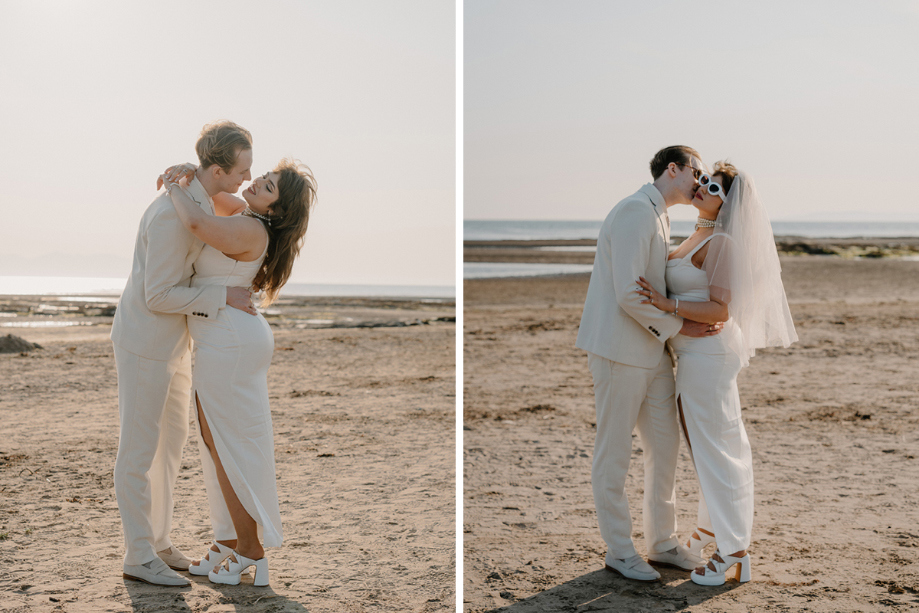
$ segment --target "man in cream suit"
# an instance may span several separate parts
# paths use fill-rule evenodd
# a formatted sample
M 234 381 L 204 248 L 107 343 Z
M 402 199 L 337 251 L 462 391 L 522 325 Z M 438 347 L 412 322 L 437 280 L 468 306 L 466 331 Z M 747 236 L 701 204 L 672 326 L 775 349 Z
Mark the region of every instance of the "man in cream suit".
M 698 153 L 689 147 L 677 146 L 663 149 L 650 161 L 653 181 L 614 206 L 602 225 L 576 346 L 588 352 L 588 364 L 593 376 L 597 417 L 592 482 L 601 534 L 607 544 L 606 568 L 635 580 L 652 581 L 661 577 L 636 551 L 631 538 L 631 520 L 625 486 L 632 448 L 631 433 L 637 427 L 644 448 L 645 484 L 643 515 L 645 540 L 652 563 L 691 570 L 705 562 L 692 554 L 676 539 L 675 476 L 680 440 L 674 395 L 673 365 L 665 346 L 666 340 L 680 333 L 695 337 L 718 333 L 718 327 L 690 321 L 640 302 L 646 298 L 636 292 L 639 275 L 666 295 L 665 272 L 670 236 L 668 207 L 680 203 L 689 204 L 698 186 L 697 178 L 705 168 Z
M 136 241 L 132 270 L 116 310 L 111 334 L 117 368 L 120 423 L 120 440 L 114 472 L 114 484 L 125 535 L 124 577 L 158 585 L 189 586 L 189 582 L 171 569 L 188 569 L 189 560 L 171 545 L 172 494 L 188 432 L 191 373 L 190 339 L 185 317 L 217 318 L 218 310 L 228 305 L 255 314 L 248 288 L 212 286 L 190 288 L 194 262 L 205 245 L 183 227 L 166 192 L 154 200 L 142 217 Z M 231 121 L 206 125 L 196 146 L 201 167 L 187 190 L 211 215 L 215 212 L 211 196 L 221 192 L 236 193 L 243 181 L 251 179 L 251 134 Z

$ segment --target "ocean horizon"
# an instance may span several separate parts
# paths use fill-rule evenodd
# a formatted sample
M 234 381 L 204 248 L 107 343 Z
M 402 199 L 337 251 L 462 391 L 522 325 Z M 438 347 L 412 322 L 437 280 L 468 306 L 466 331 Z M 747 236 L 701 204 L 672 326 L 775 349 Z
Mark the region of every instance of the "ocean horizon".
M 464 241 L 532 240 L 576 240 L 597 238 L 603 220 L 464 220 Z M 772 221 L 774 236 L 798 236 L 804 238 L 878 238 L 919 237 L 919 221 Z M 671 236 L 687 236 L 693 232 L 695 220 L 673 220 L 671 224 Z
M 49 296 L 96 296 L 118 298 L 123 291 L 127 278 L 113 277 L 44 276 L 0 276 L 0 296 L 24 295 Z M 328 297 L 332 296 L 351 297 L 425 299 L 455 299 L 456 293 L 455 286 L 423 285 L 324 284 L 289 283 L 280 292 L 280 297 Z

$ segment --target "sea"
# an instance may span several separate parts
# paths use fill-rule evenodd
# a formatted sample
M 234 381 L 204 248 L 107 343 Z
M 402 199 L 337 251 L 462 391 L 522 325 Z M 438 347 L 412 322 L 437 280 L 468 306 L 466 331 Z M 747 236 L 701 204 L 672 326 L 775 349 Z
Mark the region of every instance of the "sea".
M 508 240 L 564 240 L 597 239 L 603 220 L 577 221 L 515 220 L 465 220 L 463 240 L 485 241 Z M 919 237 L 919 222 L 833 222 L 811 221 L 773 221 L 772 225 L 774 236 L 798 236 L 806 238 L 856 238 Z M 695 220 L 674 220 L 671 224 L 671 235 L 676 236 L 687 236 L 693 232 Z
M 106 301 L 121 294 L 126 284 L 127 278 L 92 277 L 15 276 L 0 276 L 0 295 L 31 295 L 63 297 L 70 296 L 81 296 L 109 297 Z M 280 297 L 322 297 L 326 296 L 410 299 L 419 300 L 455 300 L 455 286 L 407 285 L 351 285 L 288 283 L 280 293 Z
M 541 240 L 564 240 L 597 239 L 603 220 L 464 220 L 464 241 Z M 804 238 L 874 238 L 919 237 L 919 222 L 831 221 L 772 221 L 774 236 L 798 236 Z M 556 275 L 591 272 L 592 265 L 558 264 L 521 264 L 470 262 L 464 264 L 464 279 L 475 279 Z M 671 224 L 671 236 L 687 236 L 693 232 L 695 220 L 674 220 Z M 594 251 L 594 247 L 552 247 L 553 251 L 562 249 Z

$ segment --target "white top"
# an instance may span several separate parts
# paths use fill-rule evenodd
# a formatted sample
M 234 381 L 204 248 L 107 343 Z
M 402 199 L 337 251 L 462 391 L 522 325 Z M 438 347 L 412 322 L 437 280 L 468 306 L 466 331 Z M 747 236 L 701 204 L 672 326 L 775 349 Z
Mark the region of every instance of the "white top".
M 250 287 L 263 262 L 267 252 L 268 240 L 260 257 L 255 260 L 246 262 L 234 260 L 209 245 L 205 245 L 194 264 L 195 274 L 191 281 L 191 287 L 201 287 L 211 285 L 219 285 L 229 287 Z
M 669 298 L 689 302 L 706 302 L 710 300 L 709 285 L 706 271 L 695 266 L 692 262 L 692 257 L 715 236 L 721 233 L 715 233 L 700 242 L 692 251 L 683 257 L 668 260 L 665 274 L 668 296 Z

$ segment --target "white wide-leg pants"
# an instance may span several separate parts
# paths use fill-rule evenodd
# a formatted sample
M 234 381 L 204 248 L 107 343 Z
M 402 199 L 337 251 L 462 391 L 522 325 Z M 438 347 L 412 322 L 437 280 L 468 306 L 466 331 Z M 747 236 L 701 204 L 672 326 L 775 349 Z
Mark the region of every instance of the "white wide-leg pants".
M 170 536 L 173 508 L 173 490 L 181 462 L 182 451 L 188 436 L 191 365 L 190 352 L 169 361 L 147 359 L 114 345 L 118 382 L 120 425 L 119 445 L 114 472 L 115 492 L 123 525 L 126 551 L 124 563 L 130 565 L 144 564 L 156 558 L 157 552 L 171 547 Z
M 632 449 L 631 435 L 636 426 L 642 443 L 645 472 L 643 519 L 646 546 L 649 553 L 664 552 L 676 547 L 675 474 L 679 450 L 680 437 L 674 397 L 674 380 L 672 362 L 668 353 L 664 352 L 657 368 L 647 369 L 621 364 L 588 352 L 588 364 L 593 376 L 597 418 L 597 429 L 592 468 L 592 484 L 600 531 L 612 557 L 622 559 L 634 556 L 636 552 L 631 536 L 632 526 L 625 486 Z

